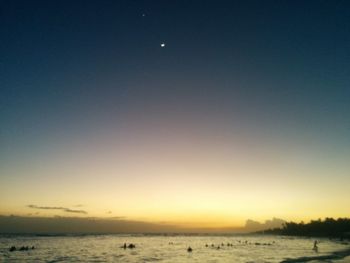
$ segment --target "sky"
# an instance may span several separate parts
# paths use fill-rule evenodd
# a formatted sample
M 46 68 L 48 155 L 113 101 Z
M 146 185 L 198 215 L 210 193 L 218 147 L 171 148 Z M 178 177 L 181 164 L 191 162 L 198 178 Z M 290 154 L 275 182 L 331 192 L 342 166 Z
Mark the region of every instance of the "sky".
M 192 228 L 212 228 L 243 227 L 248 218 L 262 222 L 273 217 L 297 221 L 329 217 L 349 217 L 350 180 L 350 3 L 345 1 L 210 1 L 176 0 L 172 1 L 3 1 L 0 6 L 0 215 L 27 217 L 84 217 L 105 219 L 116 218 L 148 224 L 166 224 Z

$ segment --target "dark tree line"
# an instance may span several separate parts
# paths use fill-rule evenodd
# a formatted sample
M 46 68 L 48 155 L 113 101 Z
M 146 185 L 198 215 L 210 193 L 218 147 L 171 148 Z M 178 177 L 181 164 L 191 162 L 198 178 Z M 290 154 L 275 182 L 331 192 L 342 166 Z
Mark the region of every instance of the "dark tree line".
M 350 218 L 340 218 L 336 219 L 330 218 L 325 218 L 324 220 L 318 219 L 320 220 L 313 220 L 308 223 L 301 222 L 301 223 L 290 222 L 286 222 L 281 228 L 270 229 L 262 232 L 268 234 L 292 235 L 295 236 L 304 236 L 325 237 L 350 238 Z

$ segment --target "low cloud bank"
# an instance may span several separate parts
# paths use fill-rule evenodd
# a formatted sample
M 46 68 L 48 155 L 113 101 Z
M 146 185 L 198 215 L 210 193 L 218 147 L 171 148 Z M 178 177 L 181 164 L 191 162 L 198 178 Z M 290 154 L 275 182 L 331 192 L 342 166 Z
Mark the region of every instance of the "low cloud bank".
M 68 234 L 91 233 L 91 234 L 98 233 L 104 234 L 123 233 L 142 233 L 173 232 L 177 232 L 179 231 L 177 227 L 172 225 L 168 225 L 156 224 L 138 221 L 135 221 L 111 218 L 110 219 L 96 218 L 66 217 L 29 217 L 17 216 L 11 215 L 13 216 L 0 216 L 0 233 L 10 233 L 17 234 L 15 233 L 32 234 Z
M 220 233 L 224 234 L 231 233 L 245 233 L 258 231 L 281 226 L 285 222 L 284 220 L 275 218 L 271 220 L 266 220 L 264 224 L 253 220 L 247 220 L 245 227 L 211 228 L 187 228 L 168 223 L 154 223 L 139 221 L 129 220 L 123 217 L 96 218 L 88 217 L 63 217 L 57 216 L 53 217 L 23 216 L 18 216 L 12 215 L 10 216 L 0 215 L 0 233 L 15 234 L 89 234 L 106 234 L 129 233 Z M 68 208 L 60 207 L 43 207 L 39 208 L 35 206 L 36 209 L 47 209 L 62 210 Z

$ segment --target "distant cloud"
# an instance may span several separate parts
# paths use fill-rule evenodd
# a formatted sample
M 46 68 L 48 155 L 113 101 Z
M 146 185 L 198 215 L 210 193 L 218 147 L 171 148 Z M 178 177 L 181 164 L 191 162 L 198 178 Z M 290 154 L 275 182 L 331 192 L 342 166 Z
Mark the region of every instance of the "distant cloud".
M 86 214 L 88 213 L 84 210 L 80 210 L 72 209 L 64 207 L 48 206 L 42 206 L 32 205 L 28 205 L 28 207 L 33 209 L 50 210 L 62 210 L 64 212 L 71 213 L 75 213 Z
M 272 220 L 267 220 L 263 223 L 261 223 L 257 221 L 249 219 L 246 222 L 245 229 L 249 230 L 250 231 L 257 231 L 271 229 L 276 228 L 280 228 L 285 222 L 285 220 L 277 218 L 273 218 Z
M 87 214 L 88 213 L 84 210 L 79 210 L 66 208 L 65 207 L 64 212 L 77 213 Z
M 30 208 L 37 209 L 52 210 L 63 210 L 66 208 L 62 207 L 57 207 L 45 206 L 29 205 L 27 206 Z

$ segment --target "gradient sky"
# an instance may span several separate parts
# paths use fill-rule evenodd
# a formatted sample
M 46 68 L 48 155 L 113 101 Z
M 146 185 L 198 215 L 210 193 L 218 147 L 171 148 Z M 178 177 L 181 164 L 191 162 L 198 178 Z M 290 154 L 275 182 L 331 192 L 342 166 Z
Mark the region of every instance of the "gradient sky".
M 263 221 L 274 216 L 288 220 L 306 220 L 322 217 L 344 217 L 350 214 L 350 1 L 192 1 L 2 1 L 0 8 L 0 215 L 45 216 L 118 217 L 148 222 L 167 222 L 184 226 L 217 227 L 242 226 L 247 218 Z

